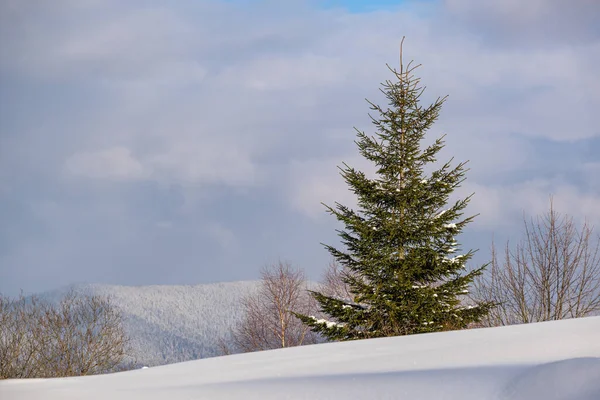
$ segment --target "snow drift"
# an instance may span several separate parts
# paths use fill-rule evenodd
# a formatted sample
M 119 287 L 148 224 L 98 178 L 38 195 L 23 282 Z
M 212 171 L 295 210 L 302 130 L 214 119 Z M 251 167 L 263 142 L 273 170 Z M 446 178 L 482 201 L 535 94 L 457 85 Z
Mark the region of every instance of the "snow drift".
M 5 399 L 170 399 L 441 399 L 499 399 L 600 400 L 600 317 L 577 319 L 507 327 L 450 332 L 317 345 L 213 358 L 108 375 L 58 379 L 12 380 L 0 382 L 0 398 Z

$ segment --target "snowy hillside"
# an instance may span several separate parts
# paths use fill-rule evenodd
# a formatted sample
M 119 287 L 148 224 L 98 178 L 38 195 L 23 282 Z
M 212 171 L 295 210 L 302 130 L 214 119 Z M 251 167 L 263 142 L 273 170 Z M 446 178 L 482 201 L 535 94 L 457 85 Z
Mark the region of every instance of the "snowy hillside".
M 231 328 L 242 316 L 239 304 L 241 297 L 257 288 L 258 281 L 244 281 L 188 286 L 123 286 L 92 284 L 71 286 L 74 290 L 80 293 L 106 295 L 110 296 L 116 307 L 125 315 L 125 327 L 132 340 L 133 353 L 138 364 L 151 366 L 217 356 L 221 354 L 218 342 L 220 338 L 227 338 Z M 41 296 L 53 300 L 60 298 L 70 287 L 63 290 L 46 293 Z
M 525 400 L 595 400 L 600 399 L 600 316 L 580 319 L 506 327 L 409 336 L 317 345 L 213 358 L 109 375 L 46 380 L 0 381 L 0 398 L 17 400 L 60 399 L 198 399 L 395 399 Z

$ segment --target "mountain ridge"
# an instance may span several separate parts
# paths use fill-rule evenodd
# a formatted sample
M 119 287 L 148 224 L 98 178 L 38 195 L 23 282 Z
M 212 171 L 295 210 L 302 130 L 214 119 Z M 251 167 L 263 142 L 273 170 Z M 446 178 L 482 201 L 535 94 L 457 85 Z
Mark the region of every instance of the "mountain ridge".
M 51 301 L 59 301 L 62 296 L 71 290 L 79 294 L 108 296 L 116 308 L 122 313 L 126 332 L 131 339 L 131 362 L 137 366 L 154 366 L 217 356 L 222 354 L 221 346 L 230 344 L 231 330 L 244 316 L 239 304 L 244 296 L 257 290 L 260 281 L 236 281 L 191 285 L 157 285 L 135 286 L 100 284 L 74 284 L 56 290 L 40 293 L 38 297 Z

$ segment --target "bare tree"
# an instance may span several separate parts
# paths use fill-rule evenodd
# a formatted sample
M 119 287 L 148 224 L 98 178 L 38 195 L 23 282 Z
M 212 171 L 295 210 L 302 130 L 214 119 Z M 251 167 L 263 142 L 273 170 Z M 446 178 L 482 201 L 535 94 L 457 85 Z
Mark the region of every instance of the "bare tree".
M 341 266 L 333 259 L 329 264 L 323 275 L 320 289 L 323 294 L 329 297 L 334 297 L 346 301 L 353 301 L 353 295 L 351 294 L 349 286 L 346 282 L 347 277 L 352 273 L 348 269 Z
M 99 296 L 84 296 L 71 291 L 57 305 L 42 301 L 35 297 L 27 298 L 21 296 L 14 300 L 0 296 L 0 378 L 22 378 L 76 376 L 104 373 L 114 371 L 125 361 L 128 342 L 123 326 L 121 316 L 109 299 Z
M 317 343 L 318 337 L 313 333 L 294 316 L 294 312 L 309 314 L 316 310 L 316 304 L 307 291 L 308 283 L 302 270 L 293 268 L 289 263 L 279 262 L 263 269 L 261 273 L 261 282 L 258 291 L 245 297 L 242 302 L 245 314 L 242 321 L 233 331 L 233 343 L 238 350 L 246 352 L 288 347 Z
M 43 315 L 40 301 L 34 296 L 26 298 L 21 294 L 17 299 L 11 299 L 0 294 L 0 379 L 13 378 L 27 378 L 40 376 L 42 368 L 38 361 L 41 341 L 36 339 L 42 338 L 41 320 Z
M 600 311 L 600 237 L 594 238 L 592 227 L 585 223 L 580 228 L 573 222 L 573 218 L 559 213 L 555 210 L 551 200 L 549 212 L 530 220 L 524 219 L 525 238 L 513 248 L 507 242 L 500 262 L 495 245 L 492 245 L 492 256 L 491 267 L 488 272 L 475 282 L 473 295 L 476 299 L 494 302 L 498 306 L 491 311 L 482 325 L 487 326 L 495 326 L 582 317 L 594 314 Z

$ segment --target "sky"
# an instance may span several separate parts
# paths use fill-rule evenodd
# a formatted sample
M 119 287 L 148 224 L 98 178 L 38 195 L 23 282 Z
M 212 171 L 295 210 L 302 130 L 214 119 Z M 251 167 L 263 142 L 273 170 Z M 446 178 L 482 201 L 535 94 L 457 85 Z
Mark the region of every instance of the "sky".
M 404 57 L 423 65 L 417 70 L 427 88 L 424 103 L 449 94 L 439 120 L 428 134 L 428 140 L 447 134 L 440 160 L 469 160 L 469 173 L 458 195 L 475 194 L 466 212 L 479 215 L 459 239 L 465 249 L 480 249 L 473 263 L 487 262 L 492 239 L 518 241 L 524 217 L 546 212 L 551 194 L 557 210 L 600 227 L 600 129 L 594 120 L 600 107 L 600 4 L 595 0 L 573 0 L 567 8 L 561 0 L 441 0 L 392 2 L 326 1 L 183 0 L 179 2 L 98 0 L 0 0 L 0 292 L 11 294 L 47 290 L 78 282 L 136 285 L 161 284 L 191 284 L 256 279 L 262 266 L 284 259 L 305 270 L 310 278 L 318 280 L 331 258 L 320 243 L 337 244 L 338 221 L 326 213 L 320 202 L 353 204 L 353 199 L 336 168 L 343 162 L 367 170 L 371 167 L 360 158 L 354 144 L 356 128 L 372 133 L 365 99 L 380 102 L 379 83 L 391 77 L 385 65 L 398 66 L 400 39 L 405 36 Z

